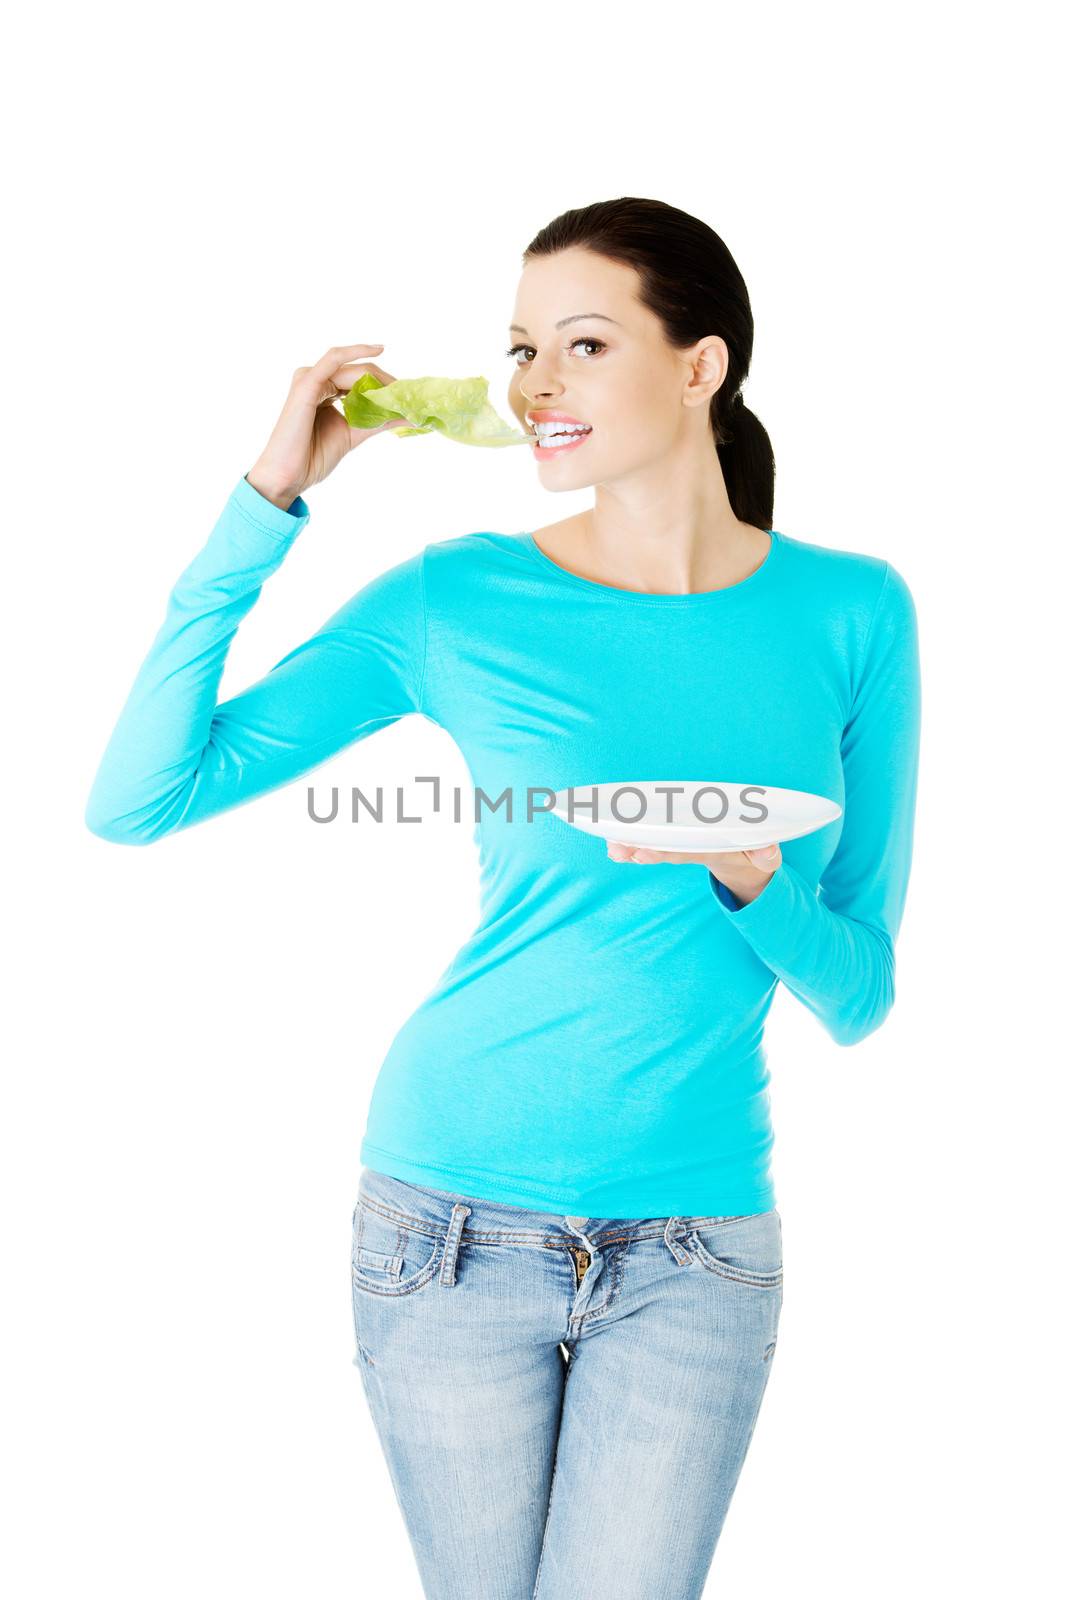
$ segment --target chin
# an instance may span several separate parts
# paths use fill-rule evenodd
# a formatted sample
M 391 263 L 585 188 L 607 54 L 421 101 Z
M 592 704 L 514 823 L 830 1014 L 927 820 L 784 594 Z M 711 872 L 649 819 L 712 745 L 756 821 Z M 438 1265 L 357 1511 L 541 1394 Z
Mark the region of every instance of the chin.
M 600 480 L 592 478 L 584 478 L 578 475 L 571 476 L 567 481 L 563 481 L 563 475 L 554 473 L 548 478 L 542 477 L 539 481 L 539 487 L 549 493 L 564 492 L 572 492 L 595 486 Z

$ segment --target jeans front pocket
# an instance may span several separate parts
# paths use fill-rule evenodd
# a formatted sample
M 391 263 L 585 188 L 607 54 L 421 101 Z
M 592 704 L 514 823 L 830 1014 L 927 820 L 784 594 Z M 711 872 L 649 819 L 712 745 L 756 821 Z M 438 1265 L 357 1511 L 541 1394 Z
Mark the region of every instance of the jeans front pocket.
M 767 1212 L 734 1218 L 720 1223 L 707 1223 L 691 1227 L 683 1236 L 696 1259 L 704 1269 L 741 1284 L 771 1289 L 781 1286 L 783 1279 L 781 1220 L 777 1207 Z
M 413 1293 L 429 1284 L 440 1267 L 444 1255 L 445 1233 L 429 1223 L 419 1227 L 409 1218 L 393 1217 L 371 1200 L 360 1198 L 353 1215 L 351 1264 L 353 1287 L 363 1292 L 387 1296 Z

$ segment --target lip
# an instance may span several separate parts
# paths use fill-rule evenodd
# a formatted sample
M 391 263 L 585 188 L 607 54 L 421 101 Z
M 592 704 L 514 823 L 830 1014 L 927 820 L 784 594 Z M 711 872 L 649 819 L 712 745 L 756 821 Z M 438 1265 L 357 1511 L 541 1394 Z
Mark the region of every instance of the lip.
M 532 424 L 555 422 L 578 425 L 589 429 L 590 433 L 579 436 L 571 444 L 544 446 L 539 439 L 534 446 L 534 452 L 547 458 L 551 455 L 570 453 L 583 444 L 593 431 L 591 425 L 572 415 L 558 410 L 539 410 L 526 413 L 526 421 L 531 432 L 536 432 Z
M 584 420 L 558 410 L 536 410 L 527 412 L 525 419 L 528 424 L 556 422 L 588 426 Z
M 583 445 L 592 434 L 592 428 L 590 433 L 577 436 L 571 443 L 564 445 L 544 445 L 539 438 L 533 447 L 533 453 L 546 458 L 571 452 Z

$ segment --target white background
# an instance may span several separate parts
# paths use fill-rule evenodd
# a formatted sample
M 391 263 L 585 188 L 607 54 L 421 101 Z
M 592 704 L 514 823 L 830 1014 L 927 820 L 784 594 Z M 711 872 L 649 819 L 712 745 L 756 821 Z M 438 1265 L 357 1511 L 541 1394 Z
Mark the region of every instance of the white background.
M 104 745 L 178 578 L 267 439 L 295 368 L 337 343 L 381 340 L 393 375 L 484 373 L 505 409 L 508 335 L 523 246 L 559 211 L 620 194 L 653 196 L 698 214 L 723 236 L 746 277 L 757 324 L 747 401 L 769 429 L 778 462 L 775 527 L 793 537 L 891 559 L 917 601 L 924 682 L 920 804 L 894 1011 L 876 1035 L 846 1051 L 780 986 L 768 1030 L 786 1283 L 775 1370 L 707 1587 L 729 1596 L 1048 1595 L 1057 1590 L 1062 1276 L 1063 883 L 1054 781 L 1064 620 L 1061 501 L 1064 258 L 1055 251 L 1059 69 L 1043 6 L 682 6 L 624 15 L 616 8 L 51 6 L 11 38 L 6 89 L 5 407 L 8 1034 L 2 1124 L 4 1587 L 19 1598 L 81 1593 L 104 1580 L 110 1597 L 420 1595 L 416 1567 L 352 1361 L 348 1236 L 367 1099 L 386 1045 L 477 921 L 477 866 L 471 825 L 313 826 L 303 781 L 147 849 L 116 848 L 88 833 L 81 813 Z M 433 438 L 371 440 L 308 496 L 313 519 L 239 630 L 221 697 L 257 679 L 369 578 L 435 539 L 545 525 L 588 503 L 592 491 L 550 497 L 525 451 L 474 451 Z M 431 722 L 410 717 L 316 771 L 316 788 L 392 785 L 429 771 L 467 789 L 460 751 Z

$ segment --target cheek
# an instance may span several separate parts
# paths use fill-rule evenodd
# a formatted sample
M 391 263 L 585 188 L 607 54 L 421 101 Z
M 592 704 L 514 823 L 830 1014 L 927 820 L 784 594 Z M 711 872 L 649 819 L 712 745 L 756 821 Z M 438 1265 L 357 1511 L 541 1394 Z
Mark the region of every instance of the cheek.
M 652 413 L 646 418 L 630 409 L 617 412 L 606 409 L 597 413 L 602 448 L 616 459 L 632 463 L 638 463 L 659 459 L 671 444 L 670 432 L 666 429 L 664 413 Z

